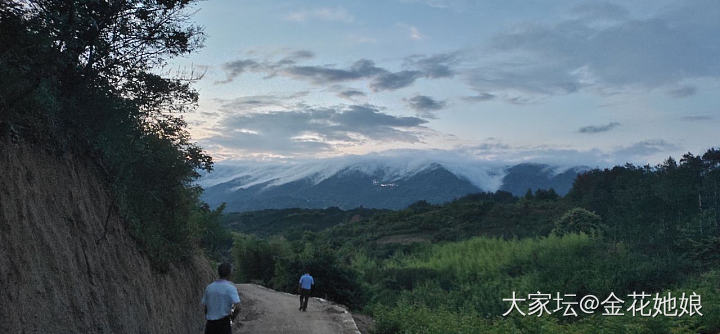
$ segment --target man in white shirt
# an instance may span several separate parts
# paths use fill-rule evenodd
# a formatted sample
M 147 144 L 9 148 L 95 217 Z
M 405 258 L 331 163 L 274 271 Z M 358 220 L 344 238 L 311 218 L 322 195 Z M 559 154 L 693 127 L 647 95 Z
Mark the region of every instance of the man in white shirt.
M 204 307 L 206 321 L 205 334 L 231 334 L 231 320 L 235 318 L 239 312 L 239 308 L 240 298 L 236 287 L 229 279 L 231 275 L 231 265 L 228 263 L 222 263 L 218 268 L 219 279 L 213 282 L 206 287 L 202 300 Z

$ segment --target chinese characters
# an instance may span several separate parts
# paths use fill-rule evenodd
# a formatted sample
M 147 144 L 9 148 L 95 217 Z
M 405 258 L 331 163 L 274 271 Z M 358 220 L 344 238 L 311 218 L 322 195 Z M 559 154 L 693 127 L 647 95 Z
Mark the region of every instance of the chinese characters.
M 652 294 L 644 292 L 627 294 L 625 301 L 612 292 L 604 300 L 591 294 L 579 297 L 575 294 L 562 294 L 558 291 L 554 294 L 537 292 L 528 294 L 526 298 L 522 298 L 513 291 L 511 298 L 503 298 L 503 301 L 510 303 L 508 310 L 501 315 L 506 316 L 516 312 L 523 316 L 541 316 L 554 314 L 562 311 L 562 316 L 571 316 L 576 317 L 580 314 L 593 314 L 600 311 L 602 316 L 627 316 L 656 317 L 660 315 L 665 317 L 702 316 L 701 296 L 693 292 L 689 296 L 684 292 L 679 296 L 673 296 L 671 292 L 662 295 L 658 293 Z

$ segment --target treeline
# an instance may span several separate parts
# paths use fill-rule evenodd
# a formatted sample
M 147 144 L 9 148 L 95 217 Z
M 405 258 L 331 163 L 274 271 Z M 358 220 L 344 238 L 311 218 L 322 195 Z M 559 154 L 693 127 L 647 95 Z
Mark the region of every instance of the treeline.
M 290 239 L 298 239 L 306 230 L 315 232 L 323 230 L 341 223 L 359 221 L 388 210 L 379 209 L 359 208 L 348 210 L 342 210 L 336 207 L 331 207 L 326 209 L 309 209 L 299 208 L 277 209 L 268 209 L 256 211 L 236 213 L 229 213 L 222 216 L 222 225 L 234 231 L 264 237 L 282 235 Z
M 678 162 L 671 158 L 657 166 L 620 166 L 609 169 L 590 171 L 579 176 L 567 196 L 561 197 L 551 191 L 541 190 L 518 198 L 504 192 L 474 194 L 443 205 L 418 202 L 404 210 L 379 213 L 360 221 L 342 223 L 321 232 L 269 237 L 241 236 L 235 241 L 235 259 L 242 270 L 237 274 L 240 280 L 252 279 L 289 292 L 296 288 L 296 277 L 303 265 L 317 259 L 327 259 L 314 275 L 319 282 L 335 282 L 337 277 L 343 277 L 341 288 L 323 287 L 328 297 L 353 306 L 357 311 L 370 313 L 377 319 L 376 333 L 717 333 L 720 329 L 720 273 L 717 268 L 720 246 L 719 190 L 720 186 L 720 151 L 712 149 L 700 156 L 686 154 Z M 513 291 L 524 297 L 534 292 L 605 296 L 613 293 L 626 299 L 628 294 L 639 292 L 680 295 L 695 292 L 702 296 L 702 316 L 684 317 L 613 317 L 597 314 L 566 318 L 558 314 L 526 318 L 516 313 L 501 317 L 510 305 L 502 299 L 509 298 Z
M 710 254 L 709 249 L 719 250 L 720 244 L 719 234 L 720 226 L 720 150 L 713 148 L 701 155 L 685 154 L 678 162 L 671 157 L 656 167 L 627 165 L 603 170 L 594 170 L 578 176 L 566 199 L 573 204 L 583 207 L 600 215 L 609 228 L 608 233 L 612 240 L 630 242 L 645 252 L 664 257 L 669 257 L 679 253 L 691 256 L 703 265 L 709 265 L 713 260 L 717 264 L 717 256 Z M 709 256 L 698 256 L 704 254 Z
M 165 268 L 169 262 L 186 258 L 202 243 L 210 248 L 222 232 L 218 221 L 220 211 L 211 209 L 199 200 L 200 188 L 193 185 L 199 170 L 212 170 L 212 160 L 190 138 L 181 114 L 196 107 L 198 95 L 189 84 L 198 76 L 191 73 L 178 76 L 159 75 L 167 59 L 192 52 L 203 44 L 203 31 L 189 21 L 188 13 L 196 1 L 178 0 L 100 1 L 4 0 L 0 7 L 0 133 L 16 142 L 23 141 L 60 154 L 67 152 L 95 161 L 111 185 L 119 213 L 130 223 L 132 234 L 159 268 Z

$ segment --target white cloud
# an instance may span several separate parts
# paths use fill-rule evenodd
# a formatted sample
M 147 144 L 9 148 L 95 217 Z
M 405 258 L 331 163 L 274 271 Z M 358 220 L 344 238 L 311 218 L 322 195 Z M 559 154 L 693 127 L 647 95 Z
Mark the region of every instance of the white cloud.
M 407 24 L 405 23 L 397 23 L 397 26 L 407 32 L 410 39 L 418 41 L 426 38 L 426 36 L 420 32 L 420 31 L 416 26 Z
M 356 105 L 329 107 L 324 108 L 299 106 L 291 110 L 260 112 L 245 112 L 245 100 L 233 100 L 223 107 L 225 113 L 211 131 L 215 134 L 202 140 L 213 150 L 232 151 L 241 154 L 272 154 L 284 156 L 311 155 L 324 152 L 333 152 L 342 147 L 362 144 L 368 141 L 385 141 L 405 143 L 419 143 L 423 136 L 424 124 L 428 121 L 415 117 L 398 117 L 381 112 L 379 108 L 371 105 Z M 240 108 L 236 113 L 232 108 Z
M 420 32 L 415 26 L 411 26 L 409 27 L 410 33 L 410 38 L 414 40 L 420 40 L 424 38 L 425 36 L 422 34 Z
M 369 174 L 381 169 L 388 180 L 413 174 L 424 169 L 431 164 L 440 164 L 452 172 L 465 177 L 480 188 L 495 191 L 501 184 L 505 167 L 521 163 L 538 163 L 552 165 L 555 173 L 560 173 L 572 167 L 583 166 L 594 168 L 605 168 L 617 165 L 623 165 L 627 162 L 642 164 L 648 162 L 648 157 L 662 153 L 676 153 L 677 147 L 660 140 L 648 140 L 606 151 L 597 149 L 583 150 L 546 146 L 511 146 L 489 138 L 486 143 L 449 150 L 430 149 L 426 150 L 406 149 L 390 150 L 359 155 L 349 155 L 322 159 L 286 158 L 263 160 L 230 160 L 220 162 L 214 172 L 204 176 L 201 180 L 202 185 L 206 187 L 240 178 L 239 188 L 247 187 L 258 184 L 270 183 L 276 185 L 291 182 L 308 177 L 320 182 L 342 170 L 349 169 L 359 170 Z

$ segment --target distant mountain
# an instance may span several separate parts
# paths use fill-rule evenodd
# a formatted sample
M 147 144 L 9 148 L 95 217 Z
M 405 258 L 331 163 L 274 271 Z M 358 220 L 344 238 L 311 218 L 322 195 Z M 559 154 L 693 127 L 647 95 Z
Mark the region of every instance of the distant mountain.
M 365 156 L 330 160 L 330 159 L 299 163 L 217 163 L 215 172 L 201 178 L 201 185 L 206 188 L 202 198 L 212 206 L 227 203 L 226 212 L 241 212 L 268 209 L 337 207 L 343 209 L 350 209 L 359 207 L 389 209 L 399 209 L 421 200 L 436 204 L 446 202 L 471 193 L 502 190 L 521 196 L 529 189 L 535 190 L 552 188 L 562 195 L 569 191 L 576 174 L 589 168 L 583 167 L 561 168 L 543 164 L 520 164 L 512 166 L 495 165 L 461 158 L 411 158 L 407 156 Z
M 538 189 L 553 189 L 559 194 L 564 195 L 570 190 L 577 175 L 590 169 L 588 167 L 582 166 L 572 167 L 559 173 L 557 169 L 549 165 L 537 164 L 519 164 L 506 169 L 506 174 L 502 180 L 501 190 L 510 192 L 517 196 L 522 196 L 530 189 L 535 192 Z
M 226 201 L 228 212 L 238 212 L 265 209 L 298 208 L 319 208 L 336 207 L 347 209 L 359 207 L 396 209 L 403 208 L 419 200 L 425 200 L 432 203 L 441 203 L 467 194 L 482 191 L 465 178 L 452 173 L 439 165 L 432 165 L 411 175 L 395 178 L 389 177 L 385 171 L 379 170 L 369 173 L 351 168 L 340 170 L 335 174 L 317 182 L 312 176 L 281 184 L 274 184 L 270 181 L 243 187 L 249 178 L 243 177 L 207 188 L 203 199 L 214 206 Z

